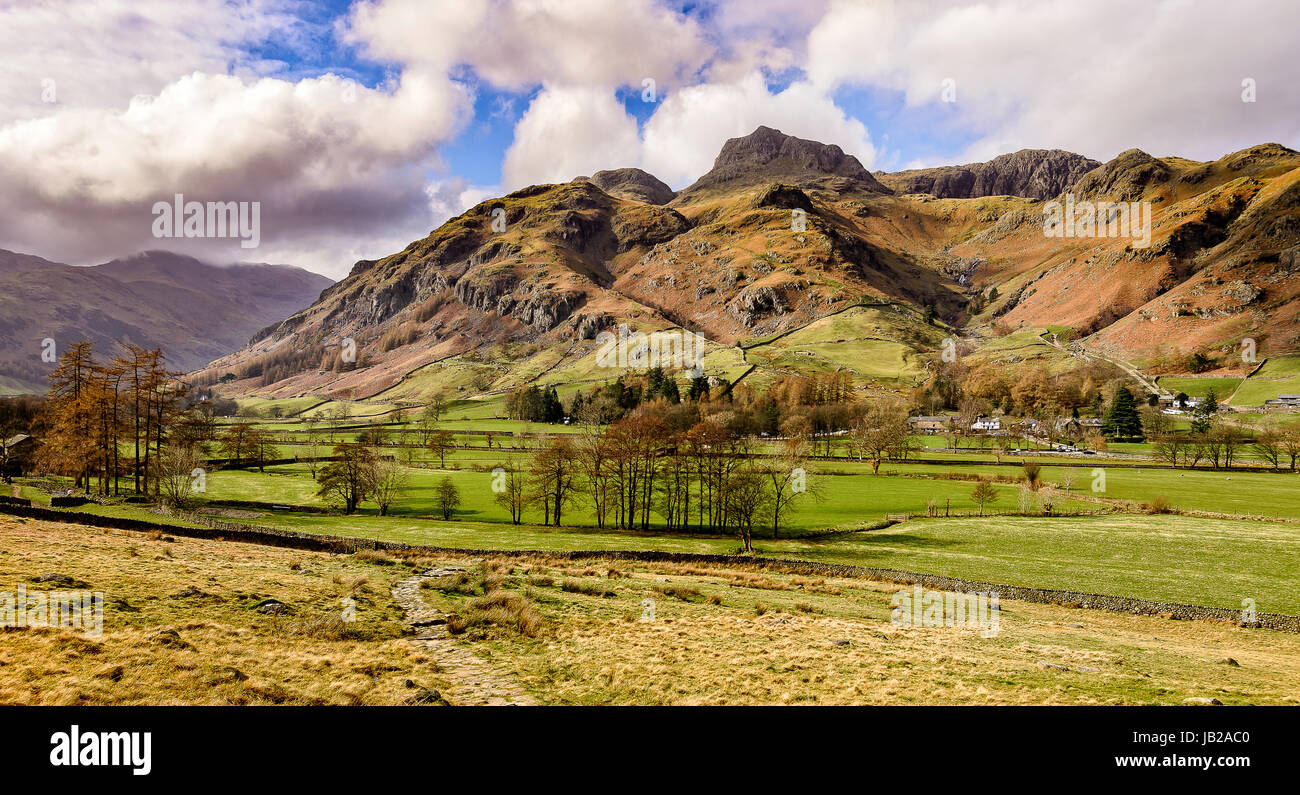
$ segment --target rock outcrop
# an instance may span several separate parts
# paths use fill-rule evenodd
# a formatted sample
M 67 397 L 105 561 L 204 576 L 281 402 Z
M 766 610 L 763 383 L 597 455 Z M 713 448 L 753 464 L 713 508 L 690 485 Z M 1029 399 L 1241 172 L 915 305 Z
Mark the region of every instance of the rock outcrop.
M 675 198 L 676 194 L 668 185 L 649 173 L 637 168 L 622 168 L 618 169 L 599 171 L 586 179 L 611 196 L 656 205 L 666 204 Z
M 1079 198 L 1102 198 L 1112 201 L 1137 201 L 1149 187 L 1168 181 L 1172 175 L 1172 170 L 1165 163 L 1138 149 L 1130 149 L 1085 175 L 1073 185 L 1073 191 Z
M 999 195 L 1007 195 L 1036 199 L 1047 199 L 1060 194 L 1064 189 L 1101 164 L 1082 155 L 1062 150 L 1027 149 L 997 157 L 987 162 L 878 174 L 880 181 L 899 194 L 928 193 L 940 198 L 971 198 Z
M 751 135 L 727 140 L 716 159 L 713 168 L 678 196 L 678 202 L 712 188 L 725 186 L 730 189 L 747 184 L 783 183 L 803 187 L 816 185 L 829 179 L 839 178 L 849 180 L 864 190 L 888 194 L 890 190 L 878 182 L 856 157 L 845 153 L 839 146 L 793 137 L 771 128 L 760 126 Z

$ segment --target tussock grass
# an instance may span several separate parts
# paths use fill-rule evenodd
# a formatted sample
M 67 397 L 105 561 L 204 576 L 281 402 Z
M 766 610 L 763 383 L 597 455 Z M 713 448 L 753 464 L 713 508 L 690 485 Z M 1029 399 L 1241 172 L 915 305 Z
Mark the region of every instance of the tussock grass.
M 670 584 L 668 585 L 658 585 L 654 586 L 654 590 L 660 594 L 685 601 L 696 601 L 702 598 L 701 591 L 696 588 L 683 585 Z
M 561 589 L 566 592 L 603 598 L 615 597 L 616 593 L 611 587 L 602 583 L 589 583 L 579 580 L 566 580 L 561 584 Z
M 536 637 L 545 622 L 531 600 L 517 593 L 503 590 L 496 590 L 485 596 L 472 599 L 465 605 L 463 613 L 447 615 L 447 629 L 454 635 L 461 635 L 471 630 L 504 629 L 526 637 Z

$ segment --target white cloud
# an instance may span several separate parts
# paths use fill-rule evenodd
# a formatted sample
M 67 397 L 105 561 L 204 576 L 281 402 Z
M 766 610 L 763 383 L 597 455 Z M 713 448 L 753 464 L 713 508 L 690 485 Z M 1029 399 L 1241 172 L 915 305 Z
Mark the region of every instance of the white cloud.
M 547 88 L 536 97 L 516 126 L 514 141 L 506 154 L 502 178 L 509 191 L 531 184 L 565 182 L 579 175 L 589 175 L 598 170 L 636 165 L 640 160 L 640 143 L 636 121 L 627 112 L 611 91 L 598 88 Z
M 837 0 L 809 36 L 807 72 L 812 83 L 827 92 L 840 85 L 872 85 L 903 91 L 910 106 L 938 102 L 943 79 L 956 79 L 958 100 L 954 109 L 979 138 L 959 160 L 981 159 L 1025 147 L 1064 147 L 1106 160 L 1128 147 L 1205 159 L 1272 139 L 1295 145 L 1300 137 L 1300 85 L 1294 78 L 1294 45 L 1300 10 L 1291 0 L 1264 0 L 1246 5 L 1221 3 L 1216 0 L 1098 0 L 1086 3 L 995 0 L 922 4 L 888 2 L 871 4 Z M 1240 101 L 1241 81 L 1248 76 L 1258 80 L 1260 100 L 1253 105 Z
M 652 0 L 498 0 L 489 3 L 473 2 L 431 3 L 420 0 L 386 0 L 360 4 L 353 12 L 351 36 L 375 56 L 406 64 L 420 64 L 443 71 L 464 64 L 490 83 L 508 89 L 523 89 L 540 84 L 603 87 L 638 85 L 647 77 L 666 87 L 676 85 L 704 62 L 711 51 L 697 22 Z
M 795 83 L 779 93 L 770 92 L 761 75 L 754 73 L 735 83 L 692 86 L 670 94 L 645 126 L 643 164 L 646 169 L 675 188 L 684 187 L 710 169 L 723 143 L 729 138 L 747 135 L 760 125 L 774 127 L 789 135 L 836 144 L 870 168 L 875 160 L 875 148 L 864 124 L 849 117 L 823 93 L 809 83 Z
M 122 107 L 135 95 L 156 94 L 179 76 L 193 72 L 256 74 L 263 64 L 245 59 L 243 46 L 264 40 L 272 31 L 284 37 L 298 22 L 277 7 L 282 0 L 244 0 L 235 4 L 216 0 L 51 0 L 39 3 L 0 3 L 0 122 L 43 116 L 61 107 Z
M 195 73 L 178 79 L 154 96 L 137 96 L 123 109 L 63 108 L 41 118 L 15 121 L 0 130 L 0 246 L 85 265 L 147 248 L 166 247 L 200 255 L 230 250 L 229 241 L 160 241 L 152 237 L 152 204 L 178 193 L 197 201 L 261 201 L 261 259 L 285 259 L 281 252 L 344 239 L 353 247 L 370 241 L 369 257 L 388 253 L 396 233 L 408 240 L 428 232 L 428 212 L 424 191 L 427 172 L 439 167 L 434 145 L 453 136 L 469 110 L 469 100 L 459 85 L 442 76 L 408 72 L 389 90 L 366 89 L 332 75 L 291 82 L 266 77 L 249 83 L 236 76 Z M 338 276 L 351 262 L 312 263 L 314 268 Z
M 435 227 L 488 199 L 501 195 L 501 189 L 496 186 L 474 186 L 466 179 L 457 177 L 427 184 L 425 191 Z
M 1269 139 L 1300 146 L 1300 83 L 1292 75 L 1299 9 L 1289 0 L 1233 5 L 1205 0 L 1098 0 L 1088 3 L 1005 0 L 909 2 L 842 0 L 706 0 L 688 17 L 662 0 L 487 0 L 476 2 L 361 0 L 338 27 L 339 36 L 389 68 L 392 79 L 375 89 L 347 86 L 335 75 L 302 78 L 256 55 L 266 40 L 303 50 L 319 32 L 293 14 L 298 0 L 52 0 L 40 4 L 0 2 L 0 246 L 87 265 L 161 244 L 150 235 L 151 203 L 179 192 L 192 199 L 263 201 L 262 248 L 250 253 L 226 243 L 162 246 L 213 257 L 291 261 L 338 277 L 357 259 L 389 254 L 481 199 L 531 183 L 562 181 L 605 168 L 639 165 L 679 189 L 708 171 L 724 141 L 762 125 L 840 146 L 872 168 L 880 158 L 879 136 L 832 101 L 844 86 L 898 91 L 911 109 L 934 110 L 944 78 L 956 78 L 958 101 L 942 118 L 975 142 L 948 162 L 966 162 L 1025 147 L 1061 147 L 1104 159 L 1130 147 L 1207 159 Z M 466 130 L 473 84 L 534 95 L 503 157 L 501 186 L 472 185 L 438 157 L 438 147 Z M 618 98 L 620 88 L 639 92 L 644 78 L 655 79 L 658 105 L 640 130 Z M 1258 102 L 1240 102 L 1242 79 L 1257 81 Z M 46 79 L 53 80 L 57 102 L 42 102 Z M 780 91 L 768 89 L 775 76 L 792 83 Z M 494 113 L 511 118 L 505 95 Z

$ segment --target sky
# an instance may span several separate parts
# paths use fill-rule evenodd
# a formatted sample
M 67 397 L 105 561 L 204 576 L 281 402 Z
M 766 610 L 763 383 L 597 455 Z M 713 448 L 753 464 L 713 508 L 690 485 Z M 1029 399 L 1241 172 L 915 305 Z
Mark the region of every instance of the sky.
M 153 248 L 178 251 L 216 262 L 283 262 L 341 279 L 356 261 L 392 254 L 480 201 L 532 184 L 565 181 L 606 168 L 641 167 L 680 190 L 709 169 L 723 142 L 762 125 L 842 147 L 873 171 L 972 162 L 1024 148 L 1062 148 L 1104 161 L 1129 148 L 1206 160 L 1268 141 L 1300 149 L 1300 83 L 1295 73 L 1300 7 L 1294 0 L 980 0 L 27 0 L 0 2 L 0 248 L 88 266 Z M 159 237 L 156 206 L 178 195 L 188 202 L 258 202 L 260 227 L 255 248 L 236 237 Z

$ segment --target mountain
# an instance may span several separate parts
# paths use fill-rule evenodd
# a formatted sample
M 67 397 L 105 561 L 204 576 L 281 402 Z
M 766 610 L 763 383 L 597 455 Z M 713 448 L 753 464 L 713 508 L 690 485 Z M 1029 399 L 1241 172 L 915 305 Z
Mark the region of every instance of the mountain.
M 877 175 L 885 185 L 900 194 L 928 193 L 938 198 L 973 198 L 1002 195 L 1039 199 L 1048 199 L 1058 195 L 1067 187 L 1101 164 L 1084 156 L 1061 150 L 1027 149 L 997 157 L 987 162 L 934 168 L 909 170 L 889 174 L 881 173 Z
M 1295 355 L 1300 344 L 1300 153 L 1276 144 L 1264 144 L 1207 163 L 1172 157 L 1159 158 L 1131 149 L 1080 178 L 1069 190 L 1076 198 L 1150 203 L 1151 239 L 1146 247 L 1126 238 L 1044 238 L 1038 216 L 1002 217 L 989 232 L 949 249 L 952 256 L 984 256 L 979 281 L 996 285 L 1005 297 L 991 307 L 1002 321 L 1013 325 L 1057 325 L 1077 328 L 1091 349 L 1163 369 L 1184 352 L 1204 349 L 1241 368 L 1237 355 L 1242 340 L 1249 339 L 1269 355 Z
M 557 185 L 536 185 L 481 203 L 393 255 L 361 263 L 309 307 L 256 333 L 249 345 L 196 374 L 231 394 L 304 395 L 419 401 L 436 389 L 486 396 L 538 381 L 569 387 L 611 379 L 596 355 L 600 332 L 686 330 L 703 337 L 705 372 L 722 379 L 763 384 L 784 373 L 846 369 L 875 388 L 899 391 L 921 380 L 945 337 L 965 338 L 979 355 L 1012 365 L 1024 358 L 997 340 L 1016 329 L 1062 329 L 1081 338 L 1075 354 L 1031 339 L 1057 369 L 1086 366 L 1092 351 L 1158 370 L 1194 348 L 1212 351 L 1231 366 L 1231 347 L 1248 335 L 1265 355 L 1291 354 L 1299 347 L 1300 155 L 1276 144 L 1254 147 L 1208 163 L 1129 151 L 1104 164 L 1060 150 L 1027 150 L 955 170 L 873 175 L 842 149 L 760 127 L 748 136 L 727 140 L 710 171 L 674 197 L 659 180 L 637 169 L 619 169 Z M 1062 193 L 1099 199 L 1149 202 L 1150 237 L 1048 237 L 1043 214 Z M 343 347 L 356 343 L 356 362 L 342 360 Z
M 163 349 L 172 367 L 189 371 L 243 346 L 260 327 L 309 305 L 332 280 L 298 268 L 263 264 L 211 265 L 192 258 L 161 251 L 152 251 L 90 267 L 76 267 L 0 250 L 0 385 L 4 392 L 44 392 L 46 375 L 53 365 L 42 360 L 42 341 L 54 339 L 56 355 L 73 342 L 89 338 L 102 353 L 112 353 L 115 339 Z
M 702 194 L 770 183 L 786 183 L 799 187 L 815 187 L 828 184 L 833 180 L 855 183 L 854 188 L 886 194 L 892 192 L 874 178 L 856 158 L 843 152 L 839 146 L 789 136 L 771 128 L 760 126 L 751 135 L 727 140 L 715 161 L 713 168 L 680 194 L 678 200 L 687 201 Z
M 624 168 L 620 169 L 598 171 L 588 180 L 610 196 L 657 205 L 666 204 L 674 199 L 676 194 L 669 186 L 647 172 L 637 168 Z

